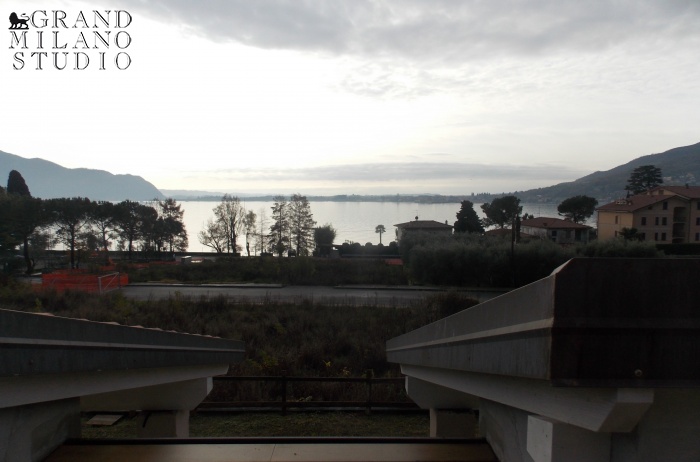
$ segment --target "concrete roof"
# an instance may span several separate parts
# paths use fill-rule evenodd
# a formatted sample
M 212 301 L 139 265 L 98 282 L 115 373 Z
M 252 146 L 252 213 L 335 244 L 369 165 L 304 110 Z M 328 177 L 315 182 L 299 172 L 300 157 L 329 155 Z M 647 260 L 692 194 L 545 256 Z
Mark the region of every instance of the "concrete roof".
M 242 360 L 244 352 L 243 342 L 218 338 L 137 327 L 130 327 L 117 324 L 59 317 L 51 315 L 5 310 L 0 310 L 0 353 L 4 357 L 0 364 L 0 377 L 10 377 L 56 373 L 127 370 L 143 368 L 183 366 L 218 363 L 232 363 Z

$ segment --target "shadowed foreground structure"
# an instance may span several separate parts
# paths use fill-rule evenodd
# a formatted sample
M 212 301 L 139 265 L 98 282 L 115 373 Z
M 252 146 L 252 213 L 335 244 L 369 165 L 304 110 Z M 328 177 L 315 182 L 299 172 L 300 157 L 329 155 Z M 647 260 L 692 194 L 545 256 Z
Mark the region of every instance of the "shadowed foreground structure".
M 478 410 L 478 426 L 500 460 L 535 462 L 578 461 L 585 462 L 670 461 L 700 461 L 700 284 L 700 259 L 573 259 L 552 273 L 549 277 L 389 341 L 387 347 L 389 361 L 400 363 L 409 396 L 422 407 L 431 410 L 431 435 L 466 435 L 472 433 L 477 422 L 470 410 Z

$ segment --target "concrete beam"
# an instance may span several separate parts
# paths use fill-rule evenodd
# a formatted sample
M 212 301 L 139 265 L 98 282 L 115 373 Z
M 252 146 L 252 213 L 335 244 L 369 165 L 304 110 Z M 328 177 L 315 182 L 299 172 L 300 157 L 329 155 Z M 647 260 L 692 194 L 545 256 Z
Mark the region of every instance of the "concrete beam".
M 511 407 L 573 425 L 592 431 L 609 432 L 628 432 L 632 431 L 652 404 L 654 399 L 654 391 L 647 389 L 584 388 L 573 388 L 553 387 L 546 381 L 442 369 L 436 369 L 414 366 L 402 365 L 402 372 L 410 377 L 463 393 L 467 395 L 501 403 Z M 429 396 L 424 396 L 420 407 L 433 408 L 443 407 L 439 405 L 431 405 L 428 401 Z M 435 395 L 435 403 L 442 403 L 440 395 Z
M 540 416 L 529 415 L 527 429 L 527 450 L 534 462 L 609 462 L 611 450 L 611 437 L 609 433 L 596 433 Z

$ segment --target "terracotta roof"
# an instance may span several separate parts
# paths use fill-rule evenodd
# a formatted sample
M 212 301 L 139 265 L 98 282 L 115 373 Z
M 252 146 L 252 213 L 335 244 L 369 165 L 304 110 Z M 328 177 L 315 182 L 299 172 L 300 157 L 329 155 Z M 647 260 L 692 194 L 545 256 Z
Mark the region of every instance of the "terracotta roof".
M 434 220 L 416 220 L 408 222 L 404 223 L 396 224 L 394 226 L 405 229 L 452 229 L 452 225 L 447 224 L 438 222 Z
M 539 217 L 530 219 L 521 221 L 521 226 L 526 227 L 538 228 L 553 229 L 590 229 L 591 227 L 586 225 L 574 223 L 573 221 L 556 218 L 544 217 Z
M 700 199 L 700 186 L 663 186 L 663 185 L 656 188 L 653 188 L 650 192 L 661 190 L 668 191 L 683 197 L 690 199 Z
M 666 200 L 674 196 L 666 195 L 654 195 L 640 194 L 624 199 L 620 199 L 614 202 L 602 206 L 597 209 L 599 211 L 603 211 L 632 212 Z

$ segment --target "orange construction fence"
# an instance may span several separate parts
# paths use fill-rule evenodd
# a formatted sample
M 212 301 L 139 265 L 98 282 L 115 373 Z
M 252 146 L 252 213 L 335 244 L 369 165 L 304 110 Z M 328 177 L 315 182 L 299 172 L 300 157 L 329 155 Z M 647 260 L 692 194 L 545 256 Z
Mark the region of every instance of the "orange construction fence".
M 58 291 L 73 290 L 78 290 L 87 292 L 104 293 L 128 285 L 128 273 L 111 272 L 102 274 L 91 274 L 81 270 L 66 270 L 64 271 L 57 271 L 50 273 L 42 274 L 42 288 L 51 288 Z

